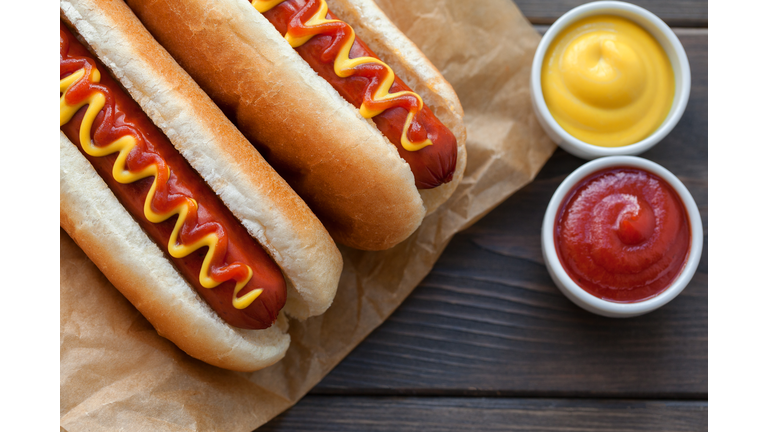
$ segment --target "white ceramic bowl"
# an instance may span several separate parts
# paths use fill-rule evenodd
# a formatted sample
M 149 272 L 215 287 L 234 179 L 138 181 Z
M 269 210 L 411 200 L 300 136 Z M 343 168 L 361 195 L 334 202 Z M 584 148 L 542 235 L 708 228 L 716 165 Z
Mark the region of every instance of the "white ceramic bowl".
M 637 155 L 651 148 L 667 135 L 679 121 L 688 103 L 691 83 L 689 62 L 680 41 L 668 26 L 658 17 L 645 9 L 628 3 L 616 1 L 599 1 L 582 5 L 571 10 L 562 16 L 551 26 L 543 37 L 536 51 L 533 62 L 530 83 L 534 111 L 541 125 L 550 138 L 566 151 L 578 157 L 589 159 L 606 156 L 623 155 Z M 648 137 L 637 143 L 619 147 L 603 147 L 587 143 L 572 136 L 559 125 L 551 114 L 544 100 L 541 85 L 541 72 L 543 59 L 553 39 L 564 29 L 576 21 L 593 15 L 612 15 L 626 18 L 638 24 L 650 33 L 661 45 L 669 58 L 675 77 L 675 91 L 672 106 L 668 115 L 660 127 Z
M 546 267 L 555 283 L 565 296 L 582 308 L 593 313 L 609 317 L 629 317 L 641 315 L 653 311 L 675 298 L 688 285 L 696 270 L 701 257 L 703 242 L 703 232 L 700 214 L 691 194 L 678 178 L 662 166 L 643 158 L 628 156 L 615 156 L 594 160 L 583 165 L 568 176 L 556 190 L 547 208 L 542 226 L 542 249 Z M 691 232 L 691 243 L 688 258 L 681 272 L 668 288 L 655 297 L 635 303 L 620 303 L 603 300 L 590 294 L 575 283 L 568 275 L 558 257 L 554 240 L 554 230 L 555 222 L 560 206 L 570 191 L 588 176 L 598 171 L 613 167 L 633 167 L 643 169 L 664 179 L 678 194 L 688 214 Z

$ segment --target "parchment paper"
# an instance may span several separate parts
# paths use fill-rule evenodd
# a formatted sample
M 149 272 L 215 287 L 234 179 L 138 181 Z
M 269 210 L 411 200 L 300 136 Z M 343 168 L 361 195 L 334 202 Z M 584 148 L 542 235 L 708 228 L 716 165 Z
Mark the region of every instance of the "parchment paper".
M 539 37 L 510 0 L 422 0 L 414 3 L 401 0 L 378 0 L 381 7 L 439 68 L 454 87 L 464 107 L 468 134 L 468 164 L 464 180 L 450 201 L 425 220 L 421 228 L 405 242 L 386 252 L 363 252 L 341 247 L 345 266 L 334 305 L 323 315 L 303 322 L 291 321 L 291 346 L 285 358 L 270 368 L 251 374 L 226 371 L 190 358 L 167 340 L 158 336 L 154 329 L 106 279 L 62 230 L 60 243 L 60 412 L 62 429 L 72 432 L 86 430 L 141 430 L 164 431 L 205 430 L 252 431 L 298 401 L 376 327 L 382 323 L 428 273 L 453 235 L 484 215 L 532 179 L 555 149 L 538 125 L 532 112 L 528 86 L 530 66 Z

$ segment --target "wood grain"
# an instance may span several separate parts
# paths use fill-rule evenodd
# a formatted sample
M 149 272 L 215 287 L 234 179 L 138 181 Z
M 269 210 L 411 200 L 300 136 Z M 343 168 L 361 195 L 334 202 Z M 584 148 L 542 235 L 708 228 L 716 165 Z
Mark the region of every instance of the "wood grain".
M 679 176 L 697 200 L 705 228 L 705 249 L 699 268 L 690 286 L 669 305 L 642 317 L 623 320 L 603 318 L 580 310 L 557 291 L 542 262 L 540 243 L 540 226 L 548 201 L 559 183 L 584 161 L 558 150 L 533 182 L 452 241 L 433 270 L 401 307 L 316 387 L 312 394 L 386 394 L 548 396 L 707 399 L 707 292 L 708 288 L 707 221 L 707 30 L 684 30 L 677 32 L 688 53 L 693 75 L 692 93 L 686 113 L 670 136 L 642 156 L 657 162 Z
M 393 397 L 330 397 L 308 396 L 299 404 L 263 427 L 258 431 L 371 431 L 425 432 L 434 431 L 487 431 L 589 432 L 669 431 L 703 431 L 707 429 L 707 402 L 571 400 L 488 398 L 415 398 Z
M 708 24 L 708 0 L 677 0 L 673 1 L 663 0 L 633 0 L 632 3 L 647 9 L 658 16 L 672 27 L 693 27 L 706 28 Z M 564 13 L 575 7 L 588 2 L 587 0 L 517 0 L 516 4 L 524 15 L 534 24 L 551 24 Z

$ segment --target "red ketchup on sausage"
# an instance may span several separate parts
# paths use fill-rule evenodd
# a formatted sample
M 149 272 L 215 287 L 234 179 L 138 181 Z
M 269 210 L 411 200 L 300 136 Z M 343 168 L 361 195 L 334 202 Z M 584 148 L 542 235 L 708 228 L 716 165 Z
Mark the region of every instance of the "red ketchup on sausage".
M 554 230 L 555 244 L 559 259 L 571 279 L 588 293 L 604 300 L 623 303 L 639 302 L 656 296 L 669 287 L 682 271 L 691 249 L 691 230 L 687 212 L 679 196 L 669 184 L 658 176 L 641 169 L 620 167 L 597 171 L 583 180 L 569 192 L 559 209 Z

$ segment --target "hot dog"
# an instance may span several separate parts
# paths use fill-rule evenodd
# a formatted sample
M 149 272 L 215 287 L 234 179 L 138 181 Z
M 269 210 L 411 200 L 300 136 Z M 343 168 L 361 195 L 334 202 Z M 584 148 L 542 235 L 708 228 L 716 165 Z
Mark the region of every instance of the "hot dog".
M 428 215 L 450 196 L 460 182 L 466 162 L 465 134 L 460 103 L 449 84 L 409 40 L 401 33 L 371 1 L 319 0 L 189 0 L 181 7 L 170 1 L 126 0 L 149 29 L 246 135 L 314 210 L 336 241 L 361 249 L 386 249 L 408 237 Z
M 455 136 L 434 115 L 417 94 L 412 91 L 355 33 L 351 26 L 329 11 L 325 0 L 289 0 L 278 2 L 267 0 L 255 0 L 251 3 L 279 32 L 305 61 L 343 97 L 361 111 L 366 118 L 372 118 L 377 127 L 395 146 L 399 154 L 411 167 L 417 188 L 430 189 L 451 181 L 456 167 L 457 148 Z
M 257 370 L 281 359 L 289 343 L 283 311 L 300 319 L 321 313 L 331 304 L 341 272 L 341 257 L 327 232 L 302 202 L 184 72 L 150 36 L 122 1 L 61 1 L 62 22 L 60 30 L 61 120 L 61 225 L 119 290 L 145 315 L 158 331 L 191 355 L 214 365 L 235 370 Z M 71 30 L 89 46 L 83 46 Z

